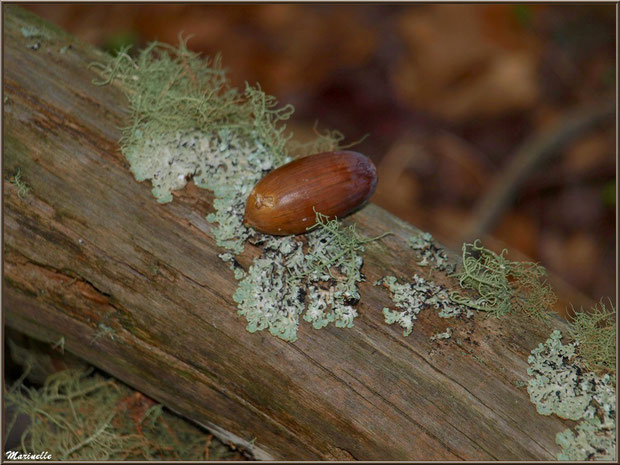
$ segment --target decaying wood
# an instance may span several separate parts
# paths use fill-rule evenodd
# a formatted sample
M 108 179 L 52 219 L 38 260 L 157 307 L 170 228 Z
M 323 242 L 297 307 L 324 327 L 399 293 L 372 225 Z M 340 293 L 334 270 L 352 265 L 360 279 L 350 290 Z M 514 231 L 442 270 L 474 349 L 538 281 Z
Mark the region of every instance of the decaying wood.
M 416 229 L 371 204 L 351 218 L 368 237 L 392 230 L 395 234 L 367 246 L 358 316 L 352 329 L 327 328 L 316 330 L 302 321 L 297 342 L 289 344 L 265 332 L 248 333 L 231 297 L 237 285 L 230 270 L 220 259 L 205 215 L 212 210 L 209 193 L 190 185 L 169 204 L 157 204 L 147 183 L 136 183 L 118 147 L 119 129 L 125 122 L 125 99 L 117 86 L 94 87 L 94 71 L 87 69 L 89 62 L 107 59 L 104 55 L 14 6 L 5 10 L 4 75 L 4 323 L 50 344 L 65 337 L 65 348 L 185 416 L 207 426 L 226 439 L 242 444 L 259 458 L 403 460 L 460 459 L 552 459 L 558 451 L 554 436 L 572 423 L 537 414 L 524 387 L 528 353 L 562 323 L 558 320 L 546 326 L 522 318 L 445 320 L 432 311 L 422 312 L 412 334 L 405 338 L 399 327 L 385 325 L 381 309 L 391 304 L 386 290 L 371 283 L 387 274 L 403 278 L 429 270 L 416 267 L 417 255 L 405 245 Z M 23 199 L 7 179 L 18 167 L 31 190 Z M 429 336 L 453 327 L 452 339 L 432 342 Z M 247 245 L 243 263 L 246 267 L 258 251 Z M 432 278 L 451 287 L 455 284 L 435 271 Z M 38 28 L 42 35 L 23 34 L 27 27 Z

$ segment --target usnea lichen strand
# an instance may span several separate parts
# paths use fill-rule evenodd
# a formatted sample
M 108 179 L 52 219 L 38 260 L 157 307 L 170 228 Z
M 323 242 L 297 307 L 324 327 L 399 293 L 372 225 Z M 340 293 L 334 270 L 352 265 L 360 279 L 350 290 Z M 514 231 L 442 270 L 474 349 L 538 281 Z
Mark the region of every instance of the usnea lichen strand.
M 208 216 L 208 220 L 215 223 L 214 232 L 218 245 L 236 254 L 242 252 L 244 242 L 251 233 L 242 223 L 245 198 L 253 186 L 262 175 L 290 159 L 286 153 L 286 145 L 292 134 L 286 134 L 283 122 L 290 117 L 293 110 L 290 105 L 279 107 L 274 97 L 266 95 L 259 87 L 246 86 L 243 92 L 230 86 L 219 57 L 201 59 L 199 55 L 188 50 L 182 39 L 178 48 L 156 42 L 151 44 L 133 59 L 124 48 L 108 65 L 94 64 L 105 77 L 96 84 L 107 84 L 114 80 L 120 81 L 129 101 L 131 123 L 122 130 L 121 147 L 137 180 L 150 180 L 153 186 L 153 195 L 162 203 L 172 201 L 172 191 L 182 189 L 191 178 L 197 186 L 214 191 L 215 212 Z
M 615 308 L 610 300 L 608 309 L 602 301 L 589 311 L 577 311 L 572 318 L 570 337 L 577 342 L 577 351 L 583 361 L 584 368 L 602 374 L 606 373 L 615 374 L 616 370 L 616 315 Z
M 210 133 L 225 129 L 236 132 L 242 138 L 255 139 L 273 155 L 275 165 L 282 164 L 286 158 L 286 144 L 293 134 L 288 134 L 282 122 L 287 120 L 294 111 L 292 105 L 279 106 L 275 97 L 265 94 L 259 86 L 246 85 L 242 92 L 230 85 L 219 56 L 213 58 L 201 57 L 187 48 L 187 39 L 181 39 L 178 48 L 161 42 L 152 42 L 134 58 L 128 54 L 129 47 L 122 48 L 109 64 L 94 63 L 90 66 L 100 70 L 104 79 L 93 81 L 99 85 L 107 84 L 115 80 L 120 81 L 128 99 L 131 112 L 131 124 L 123 130 L 122 147 L 140 147 L 145 139 L 166 139 L 172 134 L 199 131 Z
M 10 178 L 10 182 L 16 186 L 17 190 L 18 197 L 23 200 L 25 199 L 30 192 L 30 187 L 27 183 L 23 181 L 21 169 L 17 167 L 15 174 Z
M 481 245 L 477 239 L 473 244 L 463 244 L 463 270 L 457 274 L 461 288 L 475 290 L 480 297 L 472 298 L 453 292 L 450 297 L 454 302 L 478 310 L 483 311 L 496 317 L 500 317 L 512 312 L 525 314 L 531 317 L 539 319 L 547 319 L 557 298 L 546 280 L 546 273 L 545 268 L 534 263 L 509 261 L 505 257 L 506 249 L 499 255 Z
M 88 461 L 159 460 L 191 460 L 196 461 L 203 460 L 210 454 L 212 458 L 226 458 L 232 452 L 209 434 L 183 419 L 174 415 L 153 401 L 113 379 L 103 377 L 90 371 L 64 370 L 48 376 L 41 388 L 24 386 L 21 379 L 4 393 L 6 403 L 14 409 L 15 415 L 7 430 L 11 430 L 18 416 L 30 418 L 22 434 L 20 444 L 15 448 L 23 453 L 48 450 L 54 460 Z

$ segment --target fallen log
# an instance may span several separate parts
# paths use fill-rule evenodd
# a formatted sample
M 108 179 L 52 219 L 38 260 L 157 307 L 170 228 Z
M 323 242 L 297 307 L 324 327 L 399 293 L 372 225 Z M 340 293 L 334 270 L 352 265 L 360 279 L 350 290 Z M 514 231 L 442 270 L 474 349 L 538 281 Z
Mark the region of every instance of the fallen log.
M 109 57 L 17 7 L 6 6 L 4 20 L 4 281 L 3 304 L 6 325 L 51 344 L 64 337 L 64 348 L 251 453 L 258 459 L 467 460 L 542 460 L 556 457 L 555 434 L 575 423 L 538 414 L 524 387 L 529 352 L 555 329 L 566 327 L 559 318 L 546 325 L 518 316 L 446 320 L 429 311 L 421 314 L 411 335 L 405 338 L 398 327 L 386 325 L 381 310 L 391 304 L 386 290 L 372 284 L 387 274 L 405 278 L 426 270 L 415 265 L 419 258 L 406 242 L 418 230 L 371 204 L 348 219 L 366 236 L 395 233 L 366 247 L 357 319 L 352 329 L 329 327 L 318 330 L 302 321 L 297 342 L 288 343 L 265 332 L 248 333 L 232 299 L 237 283 L 223 261 L 205 216 L 211 210 L 212 194 L 190 184 L 168 204 L 157 204 L 147 183 L 136 182 L 119 147 L 120 130 L 126 119 L 126 100 L 118 86 L 96 87 L 89 64 Z M 453 337 L 441 342 L 429 338 L 450 325 Z M 248 244 L 240 262 L 247 267 L 257 250 Z M 30 191 L 6 180 L 18 170 Z M 432 278 L 450 288 L 456 281 L 437 273 Z

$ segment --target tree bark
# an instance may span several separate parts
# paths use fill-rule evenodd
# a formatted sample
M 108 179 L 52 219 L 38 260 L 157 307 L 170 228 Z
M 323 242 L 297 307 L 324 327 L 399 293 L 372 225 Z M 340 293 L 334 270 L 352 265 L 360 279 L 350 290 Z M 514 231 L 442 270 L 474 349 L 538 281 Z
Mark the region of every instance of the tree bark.
M 406 242 L 418 230 L 371 204 L 350 218 L 367 237 L 393 230 L 394 234 L 367 246 L 358 316 L 352 329 L 327 327 L 318 331 L 302 320 L 297 341 L 289 344 L 265 332 L 248 333 L 232 299 L 237 284 L 229 268 L 221 261 L 205 215 L 212 210 L 210 194 L 190 184 L 167 205 L 158 204 L 151 194 L 149 183 L 136 183 L 119 148 L 120 127 L 125 124 L 126 100 L 117 86 L 96 87 L 90 82 L 96 75 L 87 65 L 110 58 L 16 6 L 4 6 L 4 282 L 3 305 L 6 324 L 43 341 L 54 343 L 64 336 L 66 349 L 183 415 L 212 429 L 217 435 L 245 447 L 258 458 L 297 459 L 426 460 L 542 460 L 556 457 L 555 434 L 574 423 L 539 415 L 520 381 L 526 380 L 527 355 L 556 328 L 565 328 L 558 318 L 546 326 L 520 317 L 444 320 L 431 310 L 421 313 L 411 336 L 403 337 L 400 327 L 385 324 L 381 309 L 392 304 L 386 290 L 371 284 L 386 274 L 408 279 L 415 273 L 429 273 L 415 264 L 419 259 Z M 23 199 L 8 178 L 19 168 L 31 190 Z M 451 339 L 432 342 L 429 337 L 449 326 L 454 329 Z M 248 244 L 240 262 L 246 267 L 259 251 Z M 452 288 L 456 283 L 435 271 L 432 279 Z

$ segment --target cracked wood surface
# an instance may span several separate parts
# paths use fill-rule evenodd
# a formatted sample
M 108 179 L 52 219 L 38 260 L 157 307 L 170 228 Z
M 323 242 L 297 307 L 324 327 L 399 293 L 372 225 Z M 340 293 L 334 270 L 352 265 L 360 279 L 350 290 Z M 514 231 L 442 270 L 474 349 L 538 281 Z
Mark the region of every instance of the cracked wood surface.
M 415 265 L 418 259 L 405 243 L 416 229 L 371 204 L 350 218 L 364 235 L 374 236 L 389 230 L 395 234 L 367 246 L 357 317 L 353 329 L 329 327 L 317 331 L 302 320 L 297 342 L 289 344 L 264 332 L 249 334 L 231 298 L 236 286 L 231 270 L 221 261 L 205 215 L 211 210 L 211 194 L 190 184 L 167 205 L 157 204 L 147 183 L 136 183 L 118 147 L 119 129 L 126 119 L 125 100 L 117 86 L 95 87 L 90 81 L 96 76 L 87 64 L 107 56 L 18 8 L 5 5 L 4 78 L 4 256 L 3 311 L 5 324 L 51 344 L 65 337 L 65 348 L 192 420 L 212 428 L 220 436 L 244 446 L 259 458 L 294 459 L 439 460 L 548 460 L 556 455 L 555 435 L 574 423 L 539 415 L 519 381 L 526 380 L 527 354 L 555 328 L 564 328 L 559 319 L 547 326 L 519 318 L 445 320 L 432 311 L 422 311 L 411 335 L 405 338 L 399 327 L 385 325 L 381 309 L 391 304 L 386 290 L 371 283 L 387 274 L 407 279 L 415 272 L 429 273 Z M 22 200 L 15 185 L 6 181 L 19 168 L 32 191 Z M 432 342 L 428 338 L 450 326 L 454 330 L 451 339 Z M 239 263 L 247 267 L 258 251 L 247 245 Z M 22 28 L 35 26 L 42 36 L 25 38 Z M 435 272 L 432 279 L 452 287 L 455 283 Z

